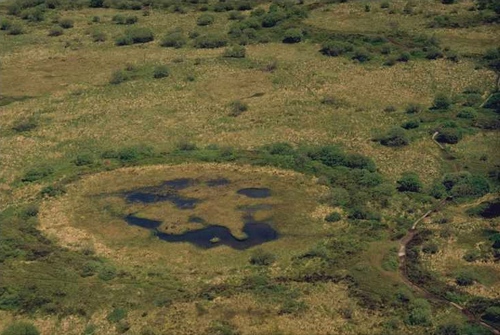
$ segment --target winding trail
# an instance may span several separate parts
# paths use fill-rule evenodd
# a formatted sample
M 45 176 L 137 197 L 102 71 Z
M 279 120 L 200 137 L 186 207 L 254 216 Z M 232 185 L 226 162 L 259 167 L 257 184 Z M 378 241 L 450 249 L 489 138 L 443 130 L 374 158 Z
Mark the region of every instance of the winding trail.
M 411 281 L 407 272 L 407 246 L 413 239 L 417 233 L 417 224 L 434 212 L 438 212 L 446 203 L 453 198 L 449 197 L 442 200 L 431 209 L 429 210 L 415 221 L 407 233 L 400 241 L 400 247 L 398 252 L 399 262 L 399 271 L 402 279 L 405 284 L 421 294 L 426 298 L 441 302 L 452 306 L 460 311 L 471 321 L 479 324 L 489 329 L 494 335 L 500 335 L 500 330 L 483 321 L 468 310 L 458 304 L 432 293 Z M 439 144 L 435 139 L 438 133 L 437 132 L 433 134 L 432 139 L 442 150 L 442 152 L 446 153 L 446 149 Z

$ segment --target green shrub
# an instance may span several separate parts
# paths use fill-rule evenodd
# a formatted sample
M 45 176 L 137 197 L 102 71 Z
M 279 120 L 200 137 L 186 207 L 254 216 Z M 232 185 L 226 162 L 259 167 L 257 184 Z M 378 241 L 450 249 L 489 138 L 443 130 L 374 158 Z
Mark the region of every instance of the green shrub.
M 473 285 L 475 281 L 475 277 L 472 273 L 463 271 L 456 275 L 455 280 L 456 284 L 462 286 L 468 286 Z
M 92 40 L 95 42 L 102 42 L 106 41 L 107 38 L 105 33 L 103 31 L 99 30 L 95 29 L 97 30 L 93 30 L 91 33 Z
M 436 136 L 436 140 L 441 143 L 455 144 L 459 142 L 460 141 L 462 137 L 462 133 L 460 129 L 454 128 L 444 128 L 440 130 L 438 135 Z
M 13 126 L 12 127 L 13 130 L 17 132 L 25 132 L 30 131 L 38 127 L 39 123 L 37 118 L 33 116 L 29 116 L 31 117 L 21 119 L 15 122 Z
M 162 78 L 168 77 L 170 73 L 169 68 L 165 65 L 159 65 L 154 68 L 153 77 L 157 79 Z
M 466 101 L 462 104 L 465 106 L 470 106 L 468 107 L 476 106 L 480 105 L 483 99 L 481 95 L 482 94 L 474 93 L 470 93 L 472 94 L 467 94 L 466 99 Z
M 24 321 L 18 321 L 13 323 L 8 326 L 2 331 L 1 335 L 40 335 L 40 332 L 38 330 L 32 323 Z
M 230 11 L 228 15 L 228 19 L 231 20 L 243 20 L 245 17 L 241 12 L 237 11 Z
M 43 188 L 40 192 L 41 196 L 46 197 L 54 197 L 62 195 L 66 193 L 66 189 L 63 185 L 59 184 L 54 184 L 56 185 L 50 185 Z
M 160 43 L 160 46 L 165 47 L 181 48 L 182 47 L 186 44 L 186 39 L 182 33 L 182 32 L 178 31 L 174 31 L 169 33 L 164 36 Z
M 99 23 L 101 20 L 100 16 L 93 16 L 92 18 L 92 22 L 95 23 Z
M 122 308 L 115 308 L 107 315 L 106 319 L 111 323 L 116 323 L 126 318 L 128 313 L 126 312 L 128 311 Z
M 422 252 L 426 253 L 427 254 L 435 254 L 438 252 L 439 248 L 437 244 L 432 242 L 431 242 L 424 244 L 422 247 Z
M 262 16 L 262 27 L 268 28 L 276 26 L 279 22 L 285 20 L 286 18 L 286 14 L 280 11 L 273 11 L 275 12 L 270 12 Z
M 117 85 L 126 81 L 130 79 L 130 76 L 126 71 L 122 70 L 118 70 L 114 72 L 113 72 L 109 82 L 110 84 Z
M 59 22 L 59 26 L 65 29 L 73 28 L 74 24 L 74 21 L 68 18 L 64 18 L 66 19 L 61 19 Z
M 400 54 L 396 59 L 397 61 L 402 62 L 408 62 L 411 58 L 411 57 L 410 53 L 406 52 L 404 52 Z
M 136 16 L 127 16 L 125 19 L 125 24 L 130 25 L 134 24 L 138 22 L 138 17 Z
M 463 109 L 457 114 L 458 119 L 459 118 L 466 119 L 473 119 L 477 118 L 477 114 L 475 109 L 473 108 L 467 107 Z
M 13 23 L 8 30 L 8 34 L 11 35 L 20 35 L 24 33 L 24 27 L 19 23 Z
M 405 130 L 404 130 L 400 128 L 392 128 L 386 135 L 382 136 L 379 140 L 382 145 L 392 147 L 397 147 L 404 146 L 409 144 L 409 140 L 406 134 Z
M 44 10 L 40 7 L 36 7 L 31 8 L 23 9 L 19 15 L 23 20 L 26 20 L 30 22 L 40 22 L 44 21 L 45 17 L 44 16 Z
M 34 168 L 27 171 L 21 180 L 24 182 L 33 182 L 44 178 L 51 175 L 54 172 L 53 168 L 46 166 L 42 166 L 40 167 Z
M 63 33 L 64 32 L 62 27 L 58 26 L 53 26 L 49 31 L 48 36 L 49 36 L 53 37 L 62 35 Z
M 283 36 L 282 42 L 290 44 L 297 43 L 301 42 L 303 38 L 303 33 L 301 29 L 295 28 L 291 28 L 287 30 L 286 30 Z
M 495 93 L 491 95 L 485 103 L 483 107 L 485 108 L 492 109 L 497 113 L 500 113 L 500 93 Z
M 132 40 L 131 36 L 125 35 L 121 35 L 115 39 L 115 45 L 120 46 L 131 45 L 133 44 L 133 40 Z
M 77 166 L 83 166 L 92 165 L 94 162 L 94 158 L 92 154 L 88 153 L 84 154 L 80 154 L 74 159 L 73 163 Z
M 120 46 L 125 45 L 144 43 L 146 43 L 154 40 L 154 35 L 152 31 L 148 28 L 133 27 L 126 30 L 125 33 L 116 40 L 116 45 Z
M 406 113 L 411 114 L 415 114 L 421 112 L 423 109 L 421 105 L 416 103 L 410 103 L 406 108 Z
M 370 60 L 372 56 L 371 55 L 365 48 L 356 48 L 352 57 L 352 59 L 357 60 L 362 63 Z
M 341 213 L 336 212 L 332 212 L 325 217 L 325 221 L 331 223 L 340 221 L 342 218 L 340 214 Z
M 194 43 L 194 47 L 197 48 L 218 48 L 226 46 L 228 41 L 226 37 L 221 35 L 215 34 L 208 34 L 200 36 L 199 36 L 195 39 Z
M 408 323 L 411 325 L 418 325 L 427 326 L 431 324 L 431 308 L 428 302 L 424 299 L 416 299 L 411 303 L 410 312 L 408 318 Z
M 484 315 L 483 316 L 484 319 L 491 322 L 500 323 L 500 307 L 498 306 L 493 306 L 487 308 Z
M 401 127 L 408 130 L 418 128 L 420 125 L 420 121 L 415 119 L 414 120 L 410 120 L 405 122 L 401 125 Z
M 419 192 L 423 189 L 421 188 L 423 187 L 418 175 L 415 173 L 410 172 L 408 173 L 404 173 L 402 177 L 402 178 L 397 181 L 398 187 L 397 186 L 398 191 L 403 192 Z
M 99 270 L 98 274 L 98 278 L 102 280 L 107 281 L 111 280 L 115 278 L 117 273 L 116 269 L 113 266 L 109 265 L 103 265 Z
M 0 21 L 0 30 L 5 31 L 9 30 L 12 24 L 12 22 L 10 20 L 3 18 Z
M 252 252 L 249 262 L 253 265 L 268 266 L 274 263 L 276 259 L 275 255 L 269 252 L 267 252 L 262 249 L 257 249 Z
M 330 41 L 323 43 L 321 48 L 320 51 L 323 55 L 334 57 L 339 56 L 349 51 L 352 51 L 352 45 L 346 43 L 334 41 Z
M 473 262 L 478 260 L 481 259 L 481 253 L 477 250 L 473 249 L 475 250 L 470 250 L 465 253 L 463 257 L 464 260 L 468 262 Z
M 228 58 L 245 58 L 246 54 L 246 50 L 244 46 L 236 45 L 234 46 L 232 46 L 226 49 L 223 54 L 223 57 Z
M 284 303 L 282 305 L 279 311 L 280 316 L 281 315 L 286 314 L 298 314 L 302 313 L 307 309 L 307 305 L 302 301 L 298 301 L 293 299 L 286 299 Z
M 235 100 L 230 103 L 230 116 L 238 116 L 244 112 L 248 110 L 248 106 L 246 103 L 242 102 L 239 100 Z
M 462 172 L 460 173 L 454 173 L 446 174 L 443 179 L 442 183 L 446 189 L 452 196 L 460 198 L 461 197 L 480 197 L 490 192 L 490 186 L 488 180 L 484 177 L 477 175 L 473 175 L 467 172 Z
M 196 24 L 199 26 L 206 26 L 210 25 L 214 23 L 214 16 L 209 14 L 203 14 L 197 18 Z
M 432 47 L 433 48 L 429 48 L 429 49 L 426 53 L 425 57 L 430 60 L 434 60 L 439 58 L 443 58 L 444 56 L 444 55 L 438 48 Z
M 442 93 L 439 94 L 435 96 L 433 103 L 433 109 L 441 109 L 445 110 L 449 108 L 451 104 L 451 100 L 450 100 L 449 96 L 446 95 Z

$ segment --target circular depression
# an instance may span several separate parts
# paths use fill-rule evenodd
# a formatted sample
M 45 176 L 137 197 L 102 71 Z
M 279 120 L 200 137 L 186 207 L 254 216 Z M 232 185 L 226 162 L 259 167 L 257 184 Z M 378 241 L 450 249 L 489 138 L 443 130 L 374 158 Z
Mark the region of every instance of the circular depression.
M 246 264 L 253 248 L 260 247 L 285 258 L 291 255 L 306 250 L 332 229 L 322 221 L 325 210 L 318 200 L 328 192 L 325 187 L 317 184 L 314 178 L 299 173 L 272 168 L 243 165 L 203 163 L 123 168 L 87 176 L 67 186 L 67 193 L 61 197 L 44 201 L 40 211 L 40 225 L 43 232 L 66 247 L 77 249 L 91 248 L 98 254 L 129 265 L 155 265 L 162 264 L 174 270 L 187 269 L 195 272 L 205 268 L 222 270 Z

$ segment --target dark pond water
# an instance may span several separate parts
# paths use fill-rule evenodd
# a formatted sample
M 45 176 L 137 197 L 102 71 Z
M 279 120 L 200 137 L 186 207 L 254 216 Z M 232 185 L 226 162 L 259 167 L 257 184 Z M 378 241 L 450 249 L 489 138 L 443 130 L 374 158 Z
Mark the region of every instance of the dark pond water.
M 254 220 L 250 215 L 245 220 L 243 231 L 248 237 L 244 239 L 238 239 L 233 236 L 228 228 L 220 225 L 212 225 L 199 229 L 186 232 L 182 234 L 170 234 L 158 231 L 161 222 L 153 220 L 136 217 L 132 215 L 129 215 L 124 218 L 128 224 L 155 231 L 158 238 L 164 241 L 171 242 L 189 242 L 201 248 L 206 249 L 212 248 L 221 245 L 226 245 L 239 250 L 245 249 L 267 242 L 277 239 L 278 235 L 277 231 L 272 228 L 268 222 L 258 221 Z M 219 241 L 213 242 L 215 238 Z
M 495 218 L 500 216 L 500 200 L 496 200 L 496 201 L 484 203 L 484 208 L 481 212 L 480 214 L 482 217 L 490 219 Z
M 244 195 L 251 198 L 266 198 L 271 196 L 271 190 L 267 188 L 244 188 L 237 191 L 238 194 Z
M 273 207 L 268 204 L 255 204 L 236 208 L 244 212 L 242 219 L 244 224 L 243 231 L 247 237 L 243 239 L 238 239 L 232 235 L 228 228 L 220 225 L 207 223 L 202 217 L 191 215 L 187 222 L 201 224 L 205 227 L 180 234 L 170 234 L 158 231 L 162 222 L 128 215 L 124 218 L 127 224 L 153 231 L 160 240 L 171 242 L 189 242 L 201 248 L 207 249 L 222 245 L 226 245 L 239 250 L 249 248 L 278 238 L 278 232 L 272 228 L 269 222 L 255 220 L 253 214 L 259 210 L 269 210 Z M 183 210 L 194 209 L 201 200 L 182 196 L 177 191 L 201 183 L 193 179 L 182 178 L 167 181 L 159 186 L 144 188 L 122 194 L 128 202 L 138 202 L 146 204 L 161 202 L 170 202 L 178 208 Z M 237 193 L 252 198 L 266 198 L 271 196 L 271 190 L 267 188 L 245 188 L 237 191 Z M 223 186 L 231 182 L 226 178 L 217 178 L 204 182 L 209 187 Z

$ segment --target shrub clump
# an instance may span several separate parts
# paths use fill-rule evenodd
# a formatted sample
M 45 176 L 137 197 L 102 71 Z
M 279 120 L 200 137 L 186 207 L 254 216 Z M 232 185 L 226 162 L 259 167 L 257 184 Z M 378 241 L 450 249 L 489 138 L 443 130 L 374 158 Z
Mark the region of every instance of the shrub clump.
M 54 173 L 53 168 L 49 167 L 43 166 L 42 167 L 34 168 L 27 171 L 21 180 L 24 182 L 33 182 L 44 178 Z
M 61 19 L 59 22 L 59 26 L 64 29 L 66 29 L 73 28 L 74 24 L 74 21 L 70 19 L 66 18 L 65 19 Z
M 138 23 L 138 17 L 136 16 L 125 16 L 121 14 L 116 14 L 118 15 L 113 16 L 112 21 L 116 23 L 116 24 L 125 25 L 131 25 L 136 23 L 137 21 Z
M 327 56 L 336 57 L 353 50 L 353 48 L 351 44 L 341 42 L 333 41 L 330 41 L 323 43 L 321 48 L 320 51 L 321 53 Z
M 228 58 L 245 58 L 246 54 L 246 50 L 244 46 L 236 45 L 234 46 L 232 46 L 226 49 L 223 54 L 223 57 Z
M 262 249 L 256 249 L 252 254 L 249 261 L 252 265 L 268 266 L 274 263 L 276 259 L 275 255 L 269 252 L 267 252 Z
M 488 181 L 486 178 L 479 175 L 474 175 L 467 172 L 461 172 L 459 173 L 452 173 L 445 175 L 442 181 L 442 185 L 446 188 L 446 191 L 453 196 L 458 198 L 465 197 L 480 197 L 485 195 L 490 192 L 490 186 Z
M 218 48 L 226 46 L 228 42 L 227 38 L 224 36 L 216 34 L 205 34 L 207 35 L 202 35 L 195 38 L 194 45 L 195 48 Z
M 409 140 L 406 134 L 405 130 L 404 130 L 400 128 L 393 128 L 393 129 L 389 131 L 386 135 L 382 136 L 379 140 L 382 145 L 392 147 L 397 147 L 404 146 L 409 144 Z
M 460 129 L 456 128 L 444 128 L 440 130 L 438 135 L 436 136 L 436 140 L 441 143 L 455 144 L 459 142 L 460 141 L 462 137 L 462 133 Z
M 290 44 L 297 43 L 301 42 L 303 38 L 303 33 L 301 29 L 295 28 L 291 28 L 287 30 L 286 30 L 283 36 L 282 42 Z
M 8 34 L 11 35 L 19 35 L 24 34 L 24 27 L 19 23 L 14 23 L 9 27 L 8 32 Z
M 451 100 L 450 100 L 449 96 L 446 95 L 442 93 L 441 93 L 437 95 L 436 95 L 435 99 L 434 99 L 432 108 L 435 109 L 441 110 L 445 110 L 449 108 L 451 104 Z
M 130 80 L 130 75 L 124 70 L 118 70 L 114 72 L 113 72 L 111 77 L 109 83 L 113 85 L 117 85 L 124 82 L 128 80 Z
M 159 65 L 154 68 L 153 77 L 157 79 L 168 77 L 170 74 L 169 68 L 165 65 Z
M 174 32 L 167 33 L 163 38 L 160 43 L 160 46 L 165 47 L 181 48 L 182 47 L 186 44 L 186 39 L 182 33 L 183 32 L 177 31 L 172 31 Z
M 40 332 L 38 330 L 32 323 L 23 321 L 20 321 L 13 323 L 8 326 L 2 331 L 1 335 L 40 335 Z
M 420 192 L 422 189 L 422 184 L 420 180 L 418 175 L 415 173 L 410 173 L 412 172 L 403 174 L 402 178 L 397 181 L 398 187 L 397 186 L 398 191 L 403 192 Z
M 340 221 L 342 218 L 340 214 L 341 213 L 336 212 L 332 212 L 325 217 L 325 221 L 331 223 Z
M 239 100 L 236 100 L 230 103 L 230 116 L 234 116 L 234 117 L 238 116 L 244 112 L 248 110 L 248 105 L 245 103 Z
M 59 26 L 53 26 L 49 31 L 48 36 L 54 37 L 59 36 L 61 36 L 64 32 L 63 28 Z
M 214 23 L 214 16 L 209 14 L 201 14 L 203 15 L 199 16 L 196 22 L 198 26 L 206 26 L 210 25 Z
M 102 42 L 106 41 L 106 35 L 103 31 L 96 29 L 91 32 L 91 37 L 94 42 Z
M 141 28 L 135 27 L 137 28 L 131 28 L 126 30 L 124 34 L 116 39 L 116 45 L 118 46 L 129 45 L 133 44 L 146 43 L 154 40 L 154 35 L 152 31 L 148 28 Z

